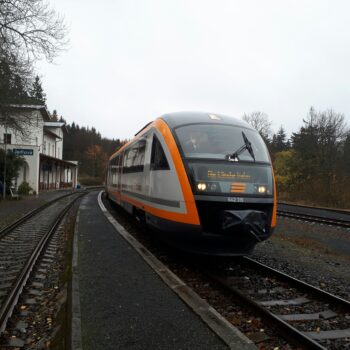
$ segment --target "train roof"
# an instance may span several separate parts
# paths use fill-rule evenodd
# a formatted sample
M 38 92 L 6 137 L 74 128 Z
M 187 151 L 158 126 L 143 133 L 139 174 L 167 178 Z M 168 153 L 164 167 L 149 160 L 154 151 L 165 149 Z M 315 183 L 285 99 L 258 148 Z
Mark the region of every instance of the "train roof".
M 176 113 L 171 113 L 160 116 L 168 125 L 171 128 L 175 128 L 182 125 L 197 123 L 202 123 L 225 124 L 229 124 L 237 126 L 241 126 L 246 128 L 253 129 L 248 123 L 243 120 L 239 118 L 232 117 L 221 114 L 200 112 L 174 112 Z
M 158 118 L 164 120 L 171 129 L 184 125 L 193 124 L 207 123 L 239 126 L 253 130 L 255 130 L 252 126 L 243 120 L 239 118 L 231 117 L 226 115 L 214 113 L 199 112 L 189 111 L 185 111 L 181 112 L 177 112 L 165 114 Z M 119 152 L 127 147 L 135 141 L 135 138 L 134 138 L 128 142 L 112 154 L 110 158 L 112 158 Z M 148 123 L 133 136 L 137 137 L 153 123 L 154 121 Z

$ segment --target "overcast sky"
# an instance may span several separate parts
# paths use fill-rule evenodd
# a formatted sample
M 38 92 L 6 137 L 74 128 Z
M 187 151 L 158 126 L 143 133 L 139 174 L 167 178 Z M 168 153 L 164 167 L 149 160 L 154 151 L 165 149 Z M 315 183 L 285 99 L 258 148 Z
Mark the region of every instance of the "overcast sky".
M 47 103 L 50 110 L 56 109 L 69 122 L 96 127 L 102 135 L 112 138 L 129 138 L 146 123 L 165 113 L 184 110 L 195 110 L 222 113 L 238 117 L 253 111 L 262 111 L 268 114 L 275 130 L 282 124 L 289 133 L 298 130 L 311 105 L 320 111 L 329 108 L 344 114 L 350 125 L 350 1 L 301 1 L 169 0 L 50 0 L 52 7 L 65 16 L 70 28 L 70 48 L 59 57 L 54 65 L 42 62 L 37 66 L 48 98 Z

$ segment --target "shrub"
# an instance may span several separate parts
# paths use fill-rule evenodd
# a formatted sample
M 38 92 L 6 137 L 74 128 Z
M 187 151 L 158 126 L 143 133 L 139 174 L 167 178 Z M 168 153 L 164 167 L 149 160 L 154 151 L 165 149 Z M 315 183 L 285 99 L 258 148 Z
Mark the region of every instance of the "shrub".
M 29 186 L 29 183 L 24 181 L 24 182 L 21 183 L 18 188 L 18 194 L 23 195 L 28 195 L 30 191 L 34 190 Z

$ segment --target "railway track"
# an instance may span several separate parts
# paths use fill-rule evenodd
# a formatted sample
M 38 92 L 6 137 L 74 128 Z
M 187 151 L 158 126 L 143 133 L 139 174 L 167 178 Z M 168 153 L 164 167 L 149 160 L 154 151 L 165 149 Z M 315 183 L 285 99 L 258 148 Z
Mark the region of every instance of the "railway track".
M 340 210 L 311 207 L 299 205 L 293 205 L 289 204 L 281 203 L 278 208 L 277 213 L 279 216 L 301 220 L 321 223 L 326 225 L 330 225 L 348 228 L 350 228 L 350 212 Z
M 308 349 L 349 349 L 350 343 L 350 302 L 267 266 L 250 258 L 244 257 L 238 265 L 228 267 L 224 273 L 215 271 L 209 272 L 209 277 L 217 283 L 219 287 L 232 294 L 242 303 L 258 314 L 292 344 Z
M 251 340 L 257 344 L 269 344 L 276 348 L 280 345 L 277 338 L 285 338 L 290 345 L 295 344 L 298 349 L 350 349 L 350 302 L 281 272 L 249 258 L 234 260 L 203 259 L 201 262 L 185 259 L 185 265 L 168 258 L 167 264 L 176 268 L 172 270 L 196 290 L 197 286 L 200 294 L 207 288 L 208 281 L 212 289 L 208 294 L 202 293 L 209 303 L 214 301 L 213 305 L 224 294 L 229 296 L 233 294 L 238 302 L 232 300 L 234 304 L 247 307 L 251 318 L 260 315 L 263 324 L 270 324 L 265 334 L 252 336 Z M 149 235 L 138 235 L 139 227 L 132 226 L 129 231 L 144 244 L 157 256 L 168 255 L 161 247 L 154 248 L 154 242 L 149 242 Z M 115 216 L 124 225 L 133 225 L 123 214 Z M 232 319 L 238 318 L 243 325 L 250 320 L 243 317 L 230 315 Z M 219 310 L 230 310 L 230 304 L 221 305 L 219 301 Z M 277 305 L 262 305 L 259 301 L 273 302 Z M 196 276 L 198 270 L 205 279 Z M 255 327 L 248 328 L 255 334 Z M 241 330 L 245 333 L 246 326 L 242 326 Z M 184 274 L 178 273 L 184 269 Z M 218 283 L 211 283 L 213 280 Z
M 7 322 L 11 315 L 18 301 L 22 291 L 28 280 L 39 256 L 44 251 L 46 246 L 62 219 L 77 199 L 83 196 L 86 192 L 71 193 L 58 198 L 34 210 L 1 231 L 0 232 L 0 335 L 4 332 Z

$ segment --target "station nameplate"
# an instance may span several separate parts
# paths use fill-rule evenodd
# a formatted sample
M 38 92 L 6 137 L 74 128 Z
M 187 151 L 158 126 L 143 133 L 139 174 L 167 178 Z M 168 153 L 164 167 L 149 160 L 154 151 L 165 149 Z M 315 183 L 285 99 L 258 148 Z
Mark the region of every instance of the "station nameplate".
M 32 156 L 33 154 L 33 149 L 13 149 L 14 154 L 18 156 Z

